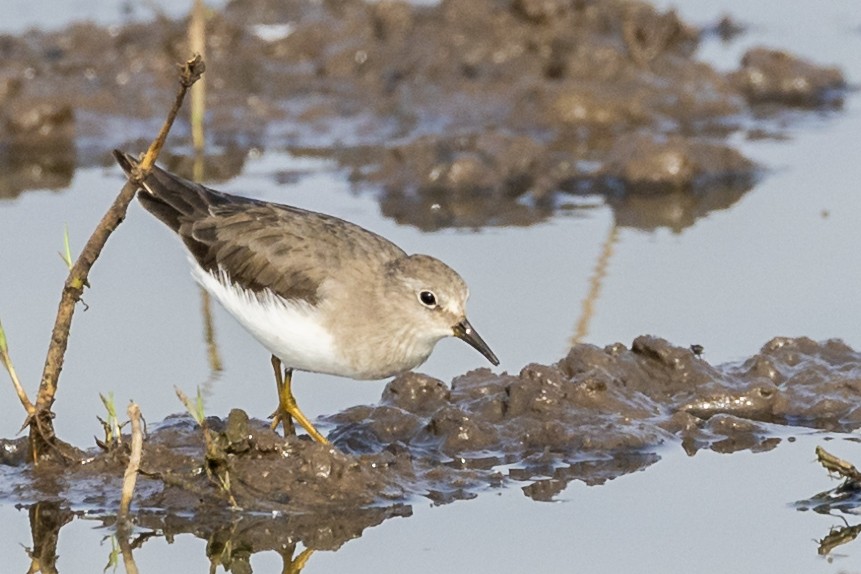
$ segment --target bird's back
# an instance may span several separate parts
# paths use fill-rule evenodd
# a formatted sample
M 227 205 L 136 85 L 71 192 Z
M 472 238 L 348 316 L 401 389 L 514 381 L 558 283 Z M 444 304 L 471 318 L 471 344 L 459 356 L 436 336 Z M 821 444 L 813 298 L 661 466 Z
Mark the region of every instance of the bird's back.
M 315 304 L 320 296 L 320 286 L 331 274 L 347 272 L 356 264 L 384 267 L 388 262 L 406 255 L 401 249 L 386 239 L 359 226 L 335 217 L 288 206 L 223 193 L 185 179 L 154 166 L 142 183 L 145 191 L 138 196 L 142 205 L 175 232 L 182 240 L 196 263 L 207 272 L 226 275 L 233 282 L 255 292 L 270 291 L 286 300 L 300 300 Z M 127 174 L 131 174 L 138 162 L 130 155 L 115 150 L 116 159 Z

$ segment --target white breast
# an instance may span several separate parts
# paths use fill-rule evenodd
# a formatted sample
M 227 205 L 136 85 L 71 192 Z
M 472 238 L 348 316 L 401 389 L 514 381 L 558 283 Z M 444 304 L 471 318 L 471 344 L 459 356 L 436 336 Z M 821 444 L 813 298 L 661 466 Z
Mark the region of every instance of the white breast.
M 225 309 L 271 353 L 281 359 L 285 366 L 298 370 L 325 373 L 348 377 L 356 377 L 358 373 L 350 366 L 336 347 L 332 336 L 319 321 L 314 307 L 305 301 L 285 301 L 269 291 L 255 293 L 245 290 L 230 282 L 224 273 L 214 274 L 205 270 L 191 259 L 193 277 L 218 300 Z

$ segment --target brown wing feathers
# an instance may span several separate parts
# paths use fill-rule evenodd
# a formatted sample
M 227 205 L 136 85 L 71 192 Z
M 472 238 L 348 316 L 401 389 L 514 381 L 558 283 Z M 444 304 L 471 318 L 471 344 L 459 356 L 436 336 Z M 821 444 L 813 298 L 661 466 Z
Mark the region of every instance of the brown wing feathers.
M 288 219 L 297 217 L 301 210 L 268 204 L 252 199 L 225 194 L 179 177 L 154 166 L 143 183 L 146 193 L 140 193 L 137 198 L 145 208 L 176 232 L 199 265 L 209 272 L 225 271 L 233 281 L 257 293 L 269 289 L 287 299 L 301 299 L 313 304 L 317 301 L 317 291 L 322 279 L 321 273 L 315 273 L 313 268 L 302 264 L 303 257 L 295 258 L 292 265 L 273 265 L 273 259 L 282 261 L 289 253 L 305 246 L 305 238 L 291 232 L 293 226 Z M 126 174 L 130 174 L 138 162 L 131 156 L 117 150 L 114 155 Z

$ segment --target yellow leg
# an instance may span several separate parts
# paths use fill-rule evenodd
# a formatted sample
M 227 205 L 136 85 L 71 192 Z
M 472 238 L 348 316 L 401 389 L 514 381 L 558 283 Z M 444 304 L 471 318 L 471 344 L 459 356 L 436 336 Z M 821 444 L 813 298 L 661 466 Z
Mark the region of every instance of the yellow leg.
M 296 434 L 292 418 L 287 412 L 282 409 L 280 399 L 282 395 L 282 390 L 284 385 L 280 359 L 273 354 L 271 357 L 271 363 L 274 371 L 277 390 L 279 398 L 279 406 L 271 416 L 272 420 L 271 426 L 272 430 L 276 430 L 279 424 L 283 425 L 285 437 Z
M 282 378 L 281 369 L 281 360 L 272 355 L 272 364 L 275 372 L 279 398 L 279 407 L 274 416 L 273 423 L 273 429 L 282 421 L 285 428 L 285 433 L 295 434 L 292 420 L 295 419 L 308 433 L 314 440 L 327 445 L 331 443 L 318 431 L 300 409 L 291 391 L 292 369 L 285 367 Z
M 282 570 L 283 574 L 300 574 L 314 551 L 313 549 L 306 548 L 294 559 L 285 557 L 285 563 Z

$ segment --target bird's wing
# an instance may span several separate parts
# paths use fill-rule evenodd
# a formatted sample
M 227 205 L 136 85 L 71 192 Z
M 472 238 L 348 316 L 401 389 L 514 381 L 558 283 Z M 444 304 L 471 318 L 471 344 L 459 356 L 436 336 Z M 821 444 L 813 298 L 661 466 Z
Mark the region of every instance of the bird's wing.
M 287 299 L 301 299 L 313 304 L 317 301 L 320 286 L 327 278 L 337 274 L 344 266 L 362 260 L 373 267 L 403 255 L 403 251 L 392 243 L 358 226 L 333 217 L 283 205 L 248 200 L 210 206 L 208 215 L 182 218 L 177 232 L 199 264 L 209 272 L 222 271 L 233 281 L 256 292 L 268 289 Z
M 199 265 L 208 272 L 227 274 L 230 280 L 256 292 L 268 289 L 287 300 L 304 300 L 314 304 L 320 296 L 319 288 L 326 279 L 350 267 L 355 271 L 353 264 L 362 261 L 374 268 L 405 255 L 401 249 L 384 238 L 351 223 L 323 214 L 220 192 L 183 178 L 154 165 L 142 184 L 145 191 L 137 196 L 142 205 L 177 233 Z M 113 154 L 126 173 L 131 176 L 138 161 L 132 156 L 117 150 Z

